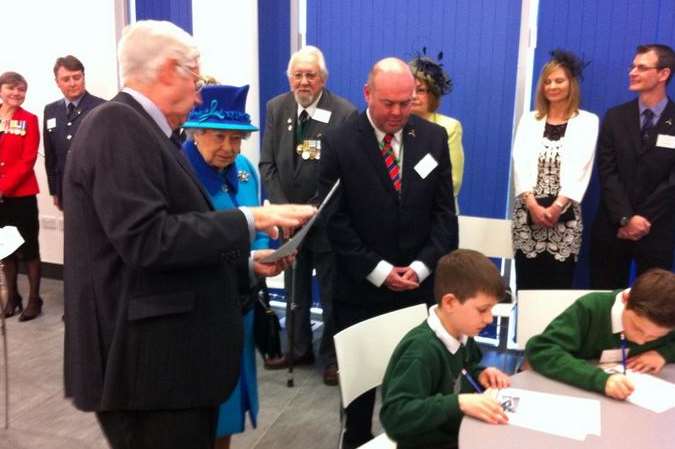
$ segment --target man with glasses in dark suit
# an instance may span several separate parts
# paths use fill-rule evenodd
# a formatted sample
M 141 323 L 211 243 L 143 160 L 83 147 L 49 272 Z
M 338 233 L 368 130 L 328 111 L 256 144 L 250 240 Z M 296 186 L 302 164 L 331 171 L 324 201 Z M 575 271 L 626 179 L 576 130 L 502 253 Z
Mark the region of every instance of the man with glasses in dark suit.
M 597 165 L 602 189 L 601 201 L 592 230 L 591 255 L 591 283 L 593 289 L 615 289 L 627 285 L 631 262 L 636 261 L 638 275 L 653 267 L 672 270 L 675 227 L 675 104 L 668 98 L 666 89 L 675 69 L 675 55 L 670 47 L 660 44 L 638 45 L 633 62 L 629 68 L 629 89 L 638 94 L 638 98 L 608 110 L 600 131 L 597 150 Z
M 249 290 L 250 278 L 248 259 L 251 242 L 257 229 L 278 237 L 278 227 L 296 228 L 315 213 L 311 206 L 278 205 L 215 211 L 207 193 L 178 145 L 176 132 L 194 106 L 201 103 L 199 52 L 193 37 L 168 21 L 139 21 L 124 29 L 117 50 L 123 89 L 117 96 L 87 114 L 73 142 L 64 175 L 64 211 L 65 393 L 79 410 L 95 412 L 102 429 L 113 449 L 213 449 L 218 405 L 229 396 L 239 376 L 242 341 L 241 293 Z

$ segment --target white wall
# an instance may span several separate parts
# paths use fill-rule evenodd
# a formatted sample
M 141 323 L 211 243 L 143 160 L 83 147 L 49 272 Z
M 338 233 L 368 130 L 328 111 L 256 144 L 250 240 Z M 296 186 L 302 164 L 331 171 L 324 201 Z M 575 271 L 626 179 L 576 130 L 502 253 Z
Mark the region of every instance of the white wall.
M 52 68 L 56 58 L 68 54 L 76 55 L 85 65 L 87 89 L 93 94 L 108 99 L 112 98 L 119 89 L 117 72 L 116 45 L 120 31 L 124 24 L 124 11 L 126 0 L 65 0 L 57 2 L 47 2 L 43 0 L 21 0 L 21 9 L 25 11 L 41 11 L 26 20 L 3 20 L 3 33 L 7 36 L 31 36 L 3 47 L 0 63 L 0 73 L 9 70 L 20 72 L 28 81 L 28 91 L 24 108 L 38 116 L 42 127 L 42 113 L 45 105 L 62 96 L 54 82 Z M 238 85 L 250 84 L 246 108 L 256 126 L 260 124 L 259 98 L 257 20 L 257 1 L 233 2 L 216 2 L 209 0 L 193 0 L 193 32 L 202 53 L 202 72 L 214 76 L 223 84 Z M 63 263 L 63 222 L 61 212 L 53 206 L 48 190 L 44 166 L 44 153 L 41 144 L 35 169 L 41 191 L 38 197 L 41 227 L 40 232 L 41 257 L 44 262 Z M 255 132 L 243 145 L 242 151 L 257 166 L 259 158 L 260 134 Z
M 246 110 L 251 116 L 252 122 L 255 126 L 260 126 L 258 59 L 258 30 L 257 1 L 245 1 L 239 2 L 203 0 L 192 0 L 193 34 L 197 41 L 201 54 L 201 73 L 214 76 L 221 84 L 241 86 L 249 83 L 250 87 L 247 99 Z M 259 161 L 260 141 L 260 133 L 256 132 L 242 144 L 242 151 L 256 167 Z
M 68 54 L 76 55 L 85 65 L 87 87 L 89 91 L 104 98 L 111 98 L 118 89 L 115 49 L 116 49 L 116 0 L 67 0 L 50 2 L 42 0 L 22 0 L 13 4 L 26 13 L 12 17 L 6 16 L 2 26 L 4 36 L 13 36 L 13 39 L 5 40 L 0 61 L 0 73 L 9 70 L 20 72 L 28 81 L 27 97 L 23 107 L 38 116 L 42 127 L 42 114 L 44 105 L 62 96 L 55 84 L 52 70 L 55 58 Z M 44 262 L 62 263 L 63 257 L 62 215 L 53 205 L 49 195 L 44 167 L 44 155 L 41 144 L 35 169 L 41 191 L 38 197 L 41 224 L 40 235 L 41 255 Z

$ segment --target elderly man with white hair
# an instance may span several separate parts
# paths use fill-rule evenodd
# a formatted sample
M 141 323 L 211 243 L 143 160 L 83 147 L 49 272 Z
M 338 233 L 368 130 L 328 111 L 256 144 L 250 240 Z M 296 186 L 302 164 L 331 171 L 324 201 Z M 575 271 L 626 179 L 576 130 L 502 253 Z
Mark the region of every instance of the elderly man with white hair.
M 321 150 L 320 138 L 326 131 L 345 121 L 356 109 L 349 101 L 330 92 L 325 86 L 328 74 L 323 53 L 316 47 L 307 45 L 292 55 L 288 64 L 287 73 L 290 91 L 274 98 L 267 103 L 265 128 L 260 161 L 260 170 L 264 186 L 272 203 L 309 203 L 316 193 L 318 182 L 318 173 Z M 319 224 L 311 231 L 299 252 L 293 272 L 286 271 L 285 282 L 294 305 L 289 334 L 293 336 L 292 347 L 287 355 L 277 359 L 265 359 L 265 368 L 278 369 L 287 367 L 291 356 L 295 364 L 311 364 L 315 361 L 312 345 L 312 331 L 310 321 L 310 310 L 312 303 L 312 273 L 315 268 L 318 276 L 320 296 L 323 313 L 324 330 L 319 352 L 324 359 L 324 382 L 329 385 L 337 385 L 337 372 L 333 339 L 333 325 L 331 292 L 334 275 L 334 258 L 325 233 L 325 227 Z M 286 315 L 291 313 L 290 306 Z
M 200 103 L 199 53 L 191 36 L 168 22 L 142 21 L 125 28 L 117 50 L 123 89 L 115 98 L 88 114 L 81 124 L 67 160 L 64 183 L 65 250 L 64 265 L 65 321 L 65 393 L 81 411 L 94 411 L 112 448 L 213 448 L 217 405 L 228 397 L 238 377 L 242 338 L 242 320 L 238 294 L 249 286 L 249 245 L 258 229 L 277 235 L 279 225 L 287 229 L 299 226 L 315 213 L 312 207 L 287 205 L 216 211 L 175 141 L 176 131 L 194 105 Z M 250 264 L 257 273 L 267 268 L 259 262 Z

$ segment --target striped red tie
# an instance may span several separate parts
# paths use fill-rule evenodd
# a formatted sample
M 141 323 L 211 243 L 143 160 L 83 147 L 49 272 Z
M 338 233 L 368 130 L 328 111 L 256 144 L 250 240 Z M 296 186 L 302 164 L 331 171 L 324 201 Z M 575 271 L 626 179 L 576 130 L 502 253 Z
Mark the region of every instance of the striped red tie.
M 400 169 L 395 155 L 394 154 L 392 144 L 393 134 L 386 134 L 382 141 L 381 152 L 382 156 L 383 156 L 388 173 L 396 191 L 400 192 L 401 188 Z

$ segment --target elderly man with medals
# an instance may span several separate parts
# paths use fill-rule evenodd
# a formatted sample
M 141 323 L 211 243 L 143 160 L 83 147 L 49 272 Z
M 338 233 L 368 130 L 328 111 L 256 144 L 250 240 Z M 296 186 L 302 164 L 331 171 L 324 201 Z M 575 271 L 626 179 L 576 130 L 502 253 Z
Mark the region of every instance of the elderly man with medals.
M 260 172 L 265 189 L 272 203 L 310 203 L 315 196 L 318 184 L 319 163 L 321 156 L 321 137 L 329 129 L 334 128 L 357 111 L 349 101 L 332 93 L 325 87 L 328 73 L 323 55 L 317 47 L 306 46 L 291 56 L 287 71 L 290 91 L 273 98 L 267 103 L 265 128 L 260 161 Z M 323 381 L 328 385 L 337 385 L 337 373 L 333 343 L 332 286 L 334 275 L 334 257 L 322 223 L 316 223 L 299 251 L 294 268 L 286 272 L 285 285 L 289 296 L 287 311 L 289 318 L 289 353 L 279 358 L 269 358 L 264 361 L 266 369 L 284 369 L 292 363 L 296 365 L 312 365 L 315 359 L 312 344 L 312 332 L 310 320 L 310 310 L 312 303 L 312 276 L 315 269 L 318 277 L 324 327 L 319 353 L 324 360 Z

